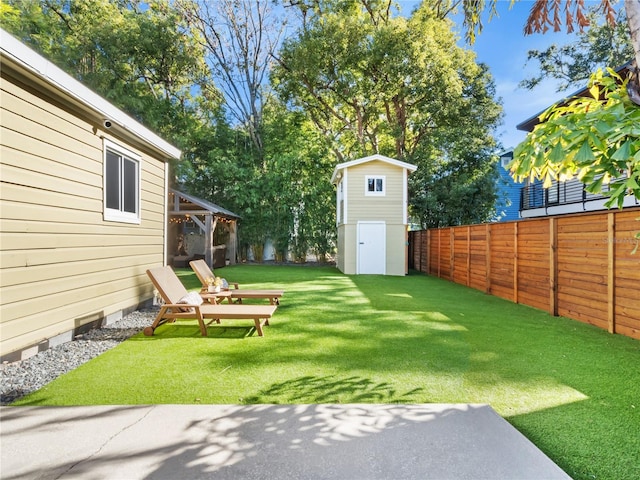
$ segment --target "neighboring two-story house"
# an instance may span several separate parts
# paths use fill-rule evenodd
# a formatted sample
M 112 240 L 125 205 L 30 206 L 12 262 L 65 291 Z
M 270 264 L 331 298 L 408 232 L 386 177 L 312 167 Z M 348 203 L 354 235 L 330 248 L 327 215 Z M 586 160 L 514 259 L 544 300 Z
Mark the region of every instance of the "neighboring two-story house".
M 513 149 L 508 149 L 500 154 L 498 168 L 497 189 L 499 197 L 496 206 L 496 221 L 511 221 L 520 219 L 520 190 L 523 184 L 515 182 L 509 171 L 508 166 L 513 159 Z
M 583 184 L 575 178 L 565 182 L 553 181 L 551 187 L 544 189 L 542 181 L 528 182 L 520 188 L 519 199 L 513 198 L 512 202 L 517 201 L 519 205 L 520 217 L 525 218 L 589 211 L 604 210 L 607 197 L 600 194 L 593 194 L 586 191 Z M 516 128 L 530 133 L 539 122 L 539 117 L 543 111 L 518 124 Z M 585 87 L 556 103 L 562 104 L 573 98 L 589 95 L 588 88 Z M 616 69 L 617 73 L 624 78 L 630 73 L 630 62 Z M 633 195 L 628 195 L 625 199 L 624 206 L 638 206 L 640 202 Z

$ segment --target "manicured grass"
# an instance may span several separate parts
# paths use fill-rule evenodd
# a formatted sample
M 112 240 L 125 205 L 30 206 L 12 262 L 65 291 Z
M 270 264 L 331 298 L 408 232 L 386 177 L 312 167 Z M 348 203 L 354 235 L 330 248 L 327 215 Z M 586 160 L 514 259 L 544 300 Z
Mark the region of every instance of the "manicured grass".
M 263 339 L 256 336 L 249 321 L 225 321 L 222 326 L 210 326 L 208 337 L 201 337 L 194 321 L 161 326 L 153 337 L 138 335 L 14 404 L 39 405 L 242 403 L 489 403 L 575 479 L 640 479 L 640 342 L 571 320 L 551 317 L 543 312 L 438 279 L 416 274 L 405 277 L 347 276 L 330 267 L 233 266 L 217 272 L 250 288 L 285 288 L 286 294 Z M 181 279 L 189 289 L 199 286 L 193 273 L 180 271 Z

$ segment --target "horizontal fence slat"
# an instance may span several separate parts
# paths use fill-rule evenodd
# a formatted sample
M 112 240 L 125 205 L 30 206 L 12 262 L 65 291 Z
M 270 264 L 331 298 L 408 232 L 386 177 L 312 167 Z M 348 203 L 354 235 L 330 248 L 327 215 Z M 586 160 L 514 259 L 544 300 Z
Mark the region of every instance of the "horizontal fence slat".
M 410 232 L 410 257 L 413 269 L 477 289 L 508 300 L 524 304 L 593 325 L 611 332 L 640 339 L 640 296 L 638 289 L 640 278 L 640 248 L 634 253 L 638 241 L 634 236 L 640 229 L 640 206 L 621 210 L 583 213 L 499 223 L 444 228 Z

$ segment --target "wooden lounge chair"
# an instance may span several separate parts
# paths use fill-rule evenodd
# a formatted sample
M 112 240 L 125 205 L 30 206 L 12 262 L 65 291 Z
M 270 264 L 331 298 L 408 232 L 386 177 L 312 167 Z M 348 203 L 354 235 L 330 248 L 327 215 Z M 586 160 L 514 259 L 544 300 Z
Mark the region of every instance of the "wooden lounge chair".
M 283 296 L 284 292 L 283 290 L 265 290 L 243 289 L 239 288 L 238 283 L 229 283 L 235 287 L 230 289 L 231 295 L 229 302 L 235 300 L 239 303 L 242 303 L 242 299 L 263 299 L 265 298 L 269 300 L 271 305 L 279 305 L 279 299 Z M 204 259 L 190 261 L 189 264 L 202 284 L 202 291 L 205 292 L 207 288 L 207 279 L 216 277 Z
M 176 318 L 187 319 L 197 319 L 202 336 L 207 336 L 207 326 L 214 322 L 220 323 L 220 320 L 250 319 L 254 320 L 256 330 L 259 336 L 264 336 L 262 325 L 269 325 L 269 320 L 277 309 L 276 305 L 242 305 L 207 303 L 198 304 L 188 299 L 194 296 L 202 302 L 201 297 L 193 291 L 191 296 L 169 265 L 164 267 L 157 267 L 147 270 L 147 274 L 158 291 L 165 303 L 161 308 L 152 325 L 144 329 L 144 334 L 149 336 L 153 335 L 155 329 L 160 325 L 166 322 L 173 322 Z M 205 320 L 209 321 L 205 325 Z

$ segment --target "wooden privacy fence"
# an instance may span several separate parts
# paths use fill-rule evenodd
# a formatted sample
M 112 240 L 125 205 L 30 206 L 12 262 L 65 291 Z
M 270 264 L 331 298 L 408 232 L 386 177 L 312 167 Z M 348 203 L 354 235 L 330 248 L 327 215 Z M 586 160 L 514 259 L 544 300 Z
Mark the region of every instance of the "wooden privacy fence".
M 640 339 L 640 247 L 633 253 L 637 243 L 634 234 L 640 230 L 640 208 L 521 220 L 512 222 L 453 227 L 409 232 L 409 256 L 410 268 L 480 290 L 512 301 L 548 311 L 551 315 L 560 315 L 597 326 L 612 332 Z

